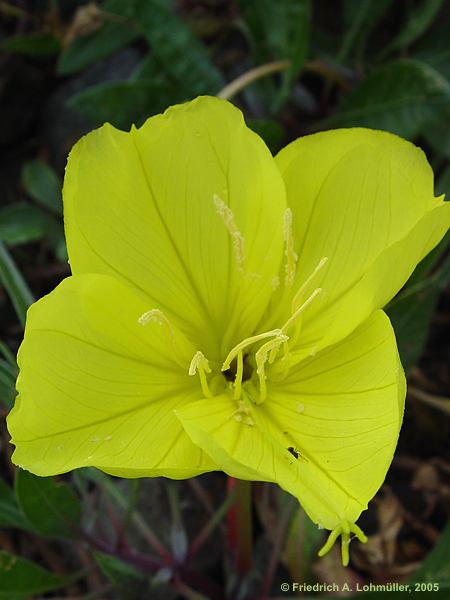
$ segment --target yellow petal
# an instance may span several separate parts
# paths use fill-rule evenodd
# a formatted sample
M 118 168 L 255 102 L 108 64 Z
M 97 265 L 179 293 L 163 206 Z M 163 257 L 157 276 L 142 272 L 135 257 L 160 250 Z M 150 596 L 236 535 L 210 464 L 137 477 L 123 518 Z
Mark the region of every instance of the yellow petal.
M 192 440 L 206 451 L 221 469 L 234 477 L 275 482 L 297 498 L 311 518 L 320 525 L 332 530 L 344 531 L 356 521 L 382 483 L 393 456 L 402 419 L 405 393 L 404 378 L 398 357 L 394 335 L 388 318 L 379 310 L 350 336 L 338 344 L 325 350 L 312 359 L 294 367 L 286 380 L 268 383 L 268 397 L 263 404 L 256 406 L 246 398 L 239 407 L 229 396 L 224 395 L 178 408 L 176 413 Z
M 226 101 L 201 96 L 194 101 L 171 108 L 162 115 L 151 118 L 139 129 L 126 133 L 106 125 L 83 138 L 73 149 L 69 158 L 64 188 L 65 221 L 70 263 L 74 274 L 93 272 L 112 274 L 133 286 L 146 298 L 149 305 L 159 308 L 188 336 L 210 361 L 220 361 L 228 348 L 252 333 L 265 308 L 271 293 L 271 281 L 278 271 L 282 253 L 283 213 L 285 206 L 285 193 L 283 181 L 268 150 L 260 138 L 246 127 L 241 112 Z
M 8 418 L 8 428 L 16 448 L 12 458 L 14 463 L 39 475 L 47 476 L 84 466 L 93 466 L 124 477 L 161 475 L 174 478 L 188 477 L 216 468 L 211 460 L 191 442 L 174 415 L 173 409 L 201 395 L 199 380 L 188 376 L 189 363 L 195 350 L 164 314 L 157 310 L 149 313 L 147 303 L 130 288 L 111 277 L 103 275 L 83 275 L 66 279 L 50 294 L 33 305 L 28 312 L 25 336 L 19 352 L 18 399 Z
M 299 257 L 291 296 L 283 296 L 284 316 L 279 315 L 280 298 L 275 298 L 263 328 L 269 329 L 286 319 L 292 310 L 290 301 L 297 290 L 318 266 L 322 266 L 302 292 L 303 300 L 316 288 L 323 290 L 321 296 L 303 314 L 299 344 L 306 352 L 316 351 L 330 343 L 336 342 L 355 328 L 373 311 L 385 305 L 405 283 L 418 261 L 438 243 L 449 226 L 448 211 L 435 212 L 443 203 L 433 195 L 433 173 L 422 151 L 410 143 L 392 134 L 364 129 L 346 129 L 326 132 L 300 138 L 281 151 L 276 160 L 286 183 L 288 202 L 293 212 L 292 223 L 293 250 Z M 349 292 L 371 270 L 377 272 L 378 281 L 364 287 L 363 309 L 357 305 Z M 401 260 L 397 260 L 399 245 L 403 239 Z

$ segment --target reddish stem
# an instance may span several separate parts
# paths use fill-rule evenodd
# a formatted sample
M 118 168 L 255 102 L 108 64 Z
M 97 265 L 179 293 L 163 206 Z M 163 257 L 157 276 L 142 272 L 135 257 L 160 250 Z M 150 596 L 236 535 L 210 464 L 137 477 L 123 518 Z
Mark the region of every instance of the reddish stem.
M 236 496 L 236 500 L 230 508 L 227 517 L 227 542 L 233 556 L 237 570 L 242 575 L 247 574 L 251 568 L 252 560 L 252 521 L 251 498 L 251 482 L 236 479 L 229 477 L 227 485 L 229 494 L 234 492 Z

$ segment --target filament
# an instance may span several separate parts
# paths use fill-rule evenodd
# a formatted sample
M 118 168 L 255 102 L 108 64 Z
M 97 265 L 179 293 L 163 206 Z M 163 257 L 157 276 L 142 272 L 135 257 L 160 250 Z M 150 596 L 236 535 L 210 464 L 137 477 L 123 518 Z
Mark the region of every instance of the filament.
M 206 373 L 210 373 L 211 369 L 208 361 L 201 351 L 197 351 L 192 360 L 190 364 L 189 371 L 189 376 L 194 376 L 198 371 L 201 386 L 203 394 L 207 398 L 211 398 L 212 394 L 209 388 L 206 376 Z

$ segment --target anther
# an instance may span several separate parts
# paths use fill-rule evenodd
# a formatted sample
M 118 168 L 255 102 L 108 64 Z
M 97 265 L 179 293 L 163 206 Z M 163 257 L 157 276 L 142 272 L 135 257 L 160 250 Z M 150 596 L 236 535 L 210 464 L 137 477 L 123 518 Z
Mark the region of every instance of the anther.
M 309 276 L 303 283 L 299 289 L 296 293 L 292 301 L 292 310 L 295 311 L 299 302 L 301 301 L 301 297 L 309 283 L 313 280 L 316 275 L 325 265 L 329 261 L 328 257 L 323 257 L 319 262 L 313 271 Z
M 138 323 L 144 326 L 148 325 L 150 322 L 154 322 L 161 326 L 165 323 L 168 324 L 168 322 L 165 316 L 160 309 L 152 309 L 145 312 L 138 318 Z
M 194 376 L 198 372 L 203 393 L 206 398 L 212 397 L 212 394 L 210 390 L 207 382 L 206 373 L 210 373 L 211 369 L 209 366 L 209 362 L 206 358 L 201 351 L 197 351 L 192 360 L 189 367 L 189 375 Z
M 244 269 L 244 261 L 245 257 L 244 246 L 245 241 L 235 222 L 234 213 L 217 194 L 214 194 L 213 201 L 216 207 L 218 213 L 222 219 L 231 237 L 236 261 L 238 269 L 241 273 Z
M 284 215 L 284 230 L 285 252 L 286 261 L 285 270 L 285 283 L 286 287 L 292 287 L 295 277 L 296 271 L 297 255 L 294 249 L 294 244 L 292 220 L 292 212 L 290 208 L 286 208 Z

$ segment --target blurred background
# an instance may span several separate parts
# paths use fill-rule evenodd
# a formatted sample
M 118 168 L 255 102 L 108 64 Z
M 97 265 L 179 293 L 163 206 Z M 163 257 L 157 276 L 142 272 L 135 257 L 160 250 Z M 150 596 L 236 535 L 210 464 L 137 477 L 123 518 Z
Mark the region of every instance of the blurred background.
M 234 503 L 224 475 L 216 473 L 183 482 L 163 480 L 121 481 L 87 468 L 62 477 L 41 479 L 12 467 L 5 417 L 13 402 L 17 371 L 15 355 L 23 334 L 26 306 L 56 286 L 69 273 L 62 221 L 61 185 L 67 153 L 79 136 L 107 121 L 124 130 L 173 104 L 205 93 L 231 98 L 244 112 L 249 126 L 262 136 L 273 153 L 298 136 L 329 128 L 360 125 L 388 130 L 413 141 L 424 149 L 436 175 L 436 195 L 450 191 L 450 3 L 440 0 L 140 0 L 4 0 L 0 6 L 0 600 L 53 598 L 238 600 L 287 598 L 295 592 L 281 593 L 280 582 L 318 584 L 347 582 L 352 589 L 372 583 L 411 582 L 414 595 L 433 590 L 433 598 L 450 598 L 449 526 L 450 486 L 450 286 L 449 236 L 424 260 L 387 310 L 394 324 L 409 386 L 405 419 L 396 456 L 383 486 L 358 523 L 370 537 L 368 545 L 352 544 L 350 568 L 342 568 L 338 548 L 321 560 L 316 555 L 325 534 L 309 521 L 295 500 L 271 484 L 253 484 L 253 564 L 249 573 L 238 573 L 234 565 L 226 531 Z M 364 593 L 365 598 L 411 597 L 405 592 Z M 333 597 L 317 586 L 299 594 L 304 597 Z M 340 596 L 355 595 L 341 588 Z

